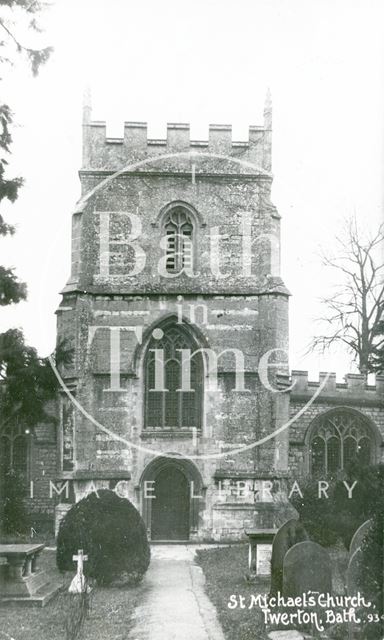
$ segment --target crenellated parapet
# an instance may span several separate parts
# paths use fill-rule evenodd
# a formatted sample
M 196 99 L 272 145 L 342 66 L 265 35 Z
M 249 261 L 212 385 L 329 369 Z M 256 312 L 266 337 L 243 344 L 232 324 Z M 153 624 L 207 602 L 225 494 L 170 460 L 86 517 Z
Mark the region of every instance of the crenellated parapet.
M 268 93 L 264 111 L 264 122 L 262 126 L 249 126 L 248 141 L 235 141 L 232 137 L 232 126 L 225 124 L 210 124 L 208 140 L 191 140 L 189 123 L 167 123 L 167 135 L 165 139 L 153 139 L 148 137 L 146 122 L 124 122 L 124 134 L 118 138 L 107 137 L 105 121 L 92 121 L 90 98 L 86 96 L 83 112 L 83 160 L 82 171 L 116 171 L 126 166 L 151 158 L 155 158 L 169 154 L 190 154 L 192 158 L 198 156 L 202 159 L 206 156 L 223 156 L 230 159 L 234 158 L 250 163 L 248 167 L 244 166 L 240 172 L 253 174 L 258 173 L 268 175 L 271 171 L 272 108 L 270 96 Z M 207 170 L 216 172 L 213 167 L 211 162 Z
M 291 396 L 292 401 L 309 399 L 324 385 L 317 399 L 320 401 L 332 399 L 341 404 L 359 400 L 377 403 L 379 406 L 384 405 L 384 375 L 375 375 L 375 384 L 368 384 L 366 378 L 363 374 L 355 374 L 349 373 L 345 375 L 343 384 L 336 381 L 336 373 L 332 372 L 319 372 L 319 381 L 308 381 L 308 371 L 292 370 L 291 375 L 291 383 L 292 387 Z

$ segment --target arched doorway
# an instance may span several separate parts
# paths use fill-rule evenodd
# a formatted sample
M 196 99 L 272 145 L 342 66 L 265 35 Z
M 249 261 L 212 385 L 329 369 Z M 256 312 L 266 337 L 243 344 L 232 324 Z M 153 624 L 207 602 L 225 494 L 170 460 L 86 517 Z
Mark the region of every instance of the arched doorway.
M 189 539 L 190 512 L 190 492 L 188 480 L 183 472 L 178 469 L 173 465 L 168 465 L 157 474 L 154 483 L 154 496 L 151 513 L 151 536 L 152 540 L 185 540 Z
M 201 475 L 195 464 L 180 457 L 168 457 L 164 455 L 156 458 L 150 462 L 144 470 L 140 482 L 142 510 L 142 514 L 147 527 L 148 535 L 151 540 L 187 540 L 198 535 L 199 523 L 199 514 L 204 508 L 204 502 L 206 487 L 203 486 Z

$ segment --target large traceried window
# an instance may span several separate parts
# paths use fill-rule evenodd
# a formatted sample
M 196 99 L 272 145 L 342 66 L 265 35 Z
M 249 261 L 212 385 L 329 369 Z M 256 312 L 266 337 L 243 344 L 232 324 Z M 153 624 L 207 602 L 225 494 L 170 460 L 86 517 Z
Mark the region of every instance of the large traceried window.
M 164 221 L 164 227 L 167 240 L 166 245 L 166 268 L 169 273 L 178 273 L 184 269 L 192 269 L 193 265 L 193 230 L 194 232 L 193 222 L 189 213 L 184 207 L 178 206 L 169 211 Z
M 372 432 L 363 416 L 359 416 L 356 412 L 345 409 L 335 409 L 320 418 L 312 435 L 310 443 L 310 452 L 311 470 L 313 475 L 323 475 L 335 473 L 344 469 L 353 461 L 363 466 L 372 462 L 375 444 Z
M 170 325 L 155 329 L 161 339 L 152 338 L 148 346 L 145 362 L 145 428 L 171 430 L 201 428 L 203 377 L 203 363 L 201 353 L 197 354 L 190 359 L 189 391 L 182 391 L 182 354 L 181 349 L 189 349 L 191 356 L 198 348 L 197 344 L 186 330 L 175 324 Z M 163 391 L 156 390 L 155 369 L 156 364 L 155 360 L 156 356 L 162 360 L 161 367 L 163 374 Z M 161 359 L 158 355 L 154 350 L 161 350 Z

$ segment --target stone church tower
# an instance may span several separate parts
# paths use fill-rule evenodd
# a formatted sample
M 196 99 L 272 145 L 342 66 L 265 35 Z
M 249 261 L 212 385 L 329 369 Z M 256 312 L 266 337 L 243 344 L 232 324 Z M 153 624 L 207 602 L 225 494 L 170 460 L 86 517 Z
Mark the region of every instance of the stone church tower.
M 248 142 L 234 142 L 228 125 L 210 125 L 208 141 L 190 141 L 188 124 L 167 124 L 167 140 L 148 139 L 146 123 L 125 122 L 123 138 L 106 138 L 106 123 L 92 121 L 90 104 L 84 106 L 83 141 L 83 163 L 80 173 L 82 196 L 73 215 L 71 276 L 66 286 L 58 312 L 58 339 L 66 338 L 74 350 L 73 364 L 62 371 L 60 466 L 59 479 L 71 482 L 71 500 L 78 500 L 92 489 L 111 488 L 129 497 L 144 516 L 151 540 L 219 540 L 239 538 L 248 526 L 269 527 L 279 522 L 279 500 L 275 499 L 274 481 L 286 477 L 288 462 L 287 430 L 271 437 L 288 419 L 289 408 L 287 391 L 288 293 L 279 274 L 280 217 L 270 198 L 272 182 L 271 163 L 272 106 L 268 95 L 265 105 L 263 126 L 250 126 Z M 56 507 L 58 519 L 70 505 L 64 501 Z

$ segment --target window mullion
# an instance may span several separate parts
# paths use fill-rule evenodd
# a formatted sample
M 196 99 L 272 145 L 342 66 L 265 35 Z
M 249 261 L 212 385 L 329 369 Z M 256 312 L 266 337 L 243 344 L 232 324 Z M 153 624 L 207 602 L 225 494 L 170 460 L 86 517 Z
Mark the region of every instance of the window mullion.
M 164 391 L 162 392 L 161 393 L 162 400 L 161 403 L 161 428 L 165 428 L 165 416 L 166 396 L 166 392 Z
M 180 356 L 175 352 L 175 348 L 191 348 L 192 345 L 187 335 L 176 326 L 172 326 L 164 330 L 165 335 L 162 344 L 164 351 L 164 379 L 166 392 L 154 392 L 153 403 L 149 389 L 153 386 L 152 382 L 153 373 L 151 369 L 151 360 L 149 356 L 146 360 L 144 381 L 147 386 L 145 392 L 146 406 L 144 412 L 145 423 L 144 428 L 157 426 L 164 429 L 172 429 L 176 430 L 185 426 L 195 426 L 200 425 L 201 417 L 201 367 L 196 371 L 191 367 L 191 387 L 195 390 L 195 394 L 176 390 L 182 388 L 182 364 Z M 154 343 L 150 342 L 148 349 L 149 354 Z M 155 346 L 159 349 L 159 342 Z
M 182 246 L 181 229 L 179 225 L 178 225 L 177 229 L 176 240 L 176 259 L 177 269 L 175 269 L 179 272 L 182 268 Z

